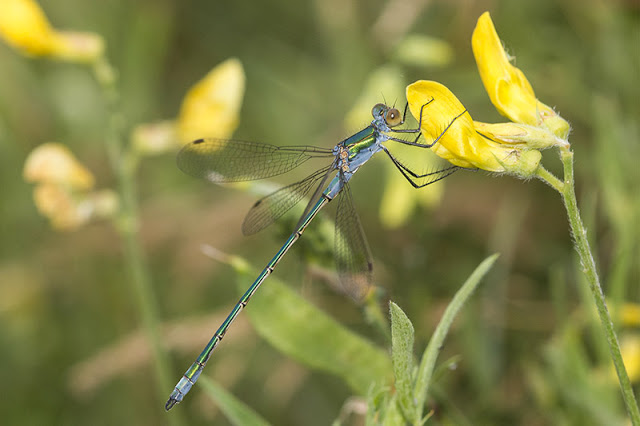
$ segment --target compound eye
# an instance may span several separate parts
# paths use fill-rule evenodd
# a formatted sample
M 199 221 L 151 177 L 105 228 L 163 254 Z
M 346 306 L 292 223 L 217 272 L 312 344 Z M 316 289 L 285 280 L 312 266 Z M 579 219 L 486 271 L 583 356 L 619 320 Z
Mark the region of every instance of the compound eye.
M 388 108 L 385 104 L 379 103 L 372 108 L 372 115 L 375 119 L 376 118 L 383 115 L 384 113 Z
M 402 123 L 402 118 L 400 113 L 398 109 L 394 108 L 392 108 L 387 110 L 385 116 L 385 121 L 386 123 L 389 127 L 393 127 L 398 125 Z

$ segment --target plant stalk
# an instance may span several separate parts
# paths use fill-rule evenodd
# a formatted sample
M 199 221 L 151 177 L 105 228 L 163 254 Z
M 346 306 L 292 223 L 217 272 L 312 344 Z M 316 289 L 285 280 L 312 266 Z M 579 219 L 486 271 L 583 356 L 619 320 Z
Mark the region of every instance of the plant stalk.
M 606 337 L 613 362 L 616 370 L 624 401 L 632 422 L 634 426 L 640 426 L 640 412 L 623 360 L 614 327 L 597 274 L 595 262 L 588 242 L 586 230 L 581 220 L 575 195 L 573 165 L 573 152 L 568 149 L 560 149 L 564 171 L 564 182 L 560 191 L 564 201 L 574 239 L 575 247 L 578 252 L 584 273 L 588 283 L 590 292 L 594 299 L 601 324 Z M 548 183 L 555 188 L 555 184 Z
M 93 65 L 93 72 L 103 92 L 109 111 L 109 121 L 106 140 L 106 147 L 111 166 L 117 178 L 121 202 L 121 210 L 116 224 L 116 228 L 124 242 L 126 262 L 134 298 L 151 351 L 157 383 L 156 391 L 161 402 L 165 400 L 166 393 L 171 389 L 169 362 L 165 351 L 162 346 L 159 328 L 158 302 L 152 287 L 139 238 L 138 207 L 135 190 L 135 176 L 137 160 L 130 151 L 126 151 L 123 140 L 124 120 L 120 111 L 116 72 L 105 58 L 100 58 Z M 172 425 L 180 422 L 178 416 L 171 416 L 169 421 Z

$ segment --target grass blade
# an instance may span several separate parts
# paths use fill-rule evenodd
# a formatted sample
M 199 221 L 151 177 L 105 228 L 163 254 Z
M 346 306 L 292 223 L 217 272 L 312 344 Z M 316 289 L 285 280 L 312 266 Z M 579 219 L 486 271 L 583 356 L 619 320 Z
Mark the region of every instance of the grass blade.
M 447 307 L 424 353 L 420 364 L 415 388 L 416 402 L 418 409 L 418 415 L 415 421 L 419 423 L 422 409 L 426 400 L 428 390 L 433 373 L 437 357 L 441 349 L 447 334 L 454 319 L 458 312 L 473 292 L 478 285 L 480 281 L 489 270 L 500 254 L 494 254 L 485 259 L 474 271 L 456 294 Z

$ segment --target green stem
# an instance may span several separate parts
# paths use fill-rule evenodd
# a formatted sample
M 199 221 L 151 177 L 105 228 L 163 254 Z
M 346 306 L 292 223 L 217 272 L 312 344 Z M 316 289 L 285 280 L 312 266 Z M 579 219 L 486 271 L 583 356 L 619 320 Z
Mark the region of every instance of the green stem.
M 136 304 L 140 314 L 144 330 L 150 346 L 156 378 L 158 383 L 157 392 L 160 401 L 164 401 L 166 394 L 171 388 L 169 362 L 165 351 L 162 346 L 159 325 L 158 304 L 152 287 L 139 238 L 138 206 L 135 189 L 135 176 L 137 160 L 124 146 L 124 122 L 119 105 L 119 96 L 117 88 L 117 77 L 115 71 L 105 58 L 100 58 L 94 65 L 93 71 L 106 99 L 110 114 L 106 142 L 106 146 L 111 166 L 118 180 L 121 203 L 121 210 L 116 227 L 124 242 L 125 248 L 125 258 L 129 272 L 131 283 L 129 287 L 133 290 Z M 169 422 L 175 424 L 180 421 L 177 416 L 170 416 Z
M 541 165 L 539 165 L 535 172 L 536 176 L 544 182 L 548 184 L 552 187 L 558 192 L 562 194 L 564 189 L 564 183 L 554 175 L 548 171 Z
M 581 219 L 576 200 L 574 186 L 573 159 L 573 152 L 568 149 L 561 149 L 561 157 L 564 168 L 564 181 L 559 190 L 563 198 L 574 238 L 576 250 L 578 251 L 584 274 L 587 279 L 608 344 L 612 359 L 618 376 L 623 398 L 632 422 L 634 426 L 640 425 L 640 413 L 627 372 L 624 365 L 619 345 L 612 320 L 606 305 L 605 299 L 598 277 L 595 264 L 587 238 L 587 234 Z M 557 182 L 552 183 L 542 178 L 542 174 L 537 175 L 558 190 Z M 556 181 L 559 179 L 553 177 Z

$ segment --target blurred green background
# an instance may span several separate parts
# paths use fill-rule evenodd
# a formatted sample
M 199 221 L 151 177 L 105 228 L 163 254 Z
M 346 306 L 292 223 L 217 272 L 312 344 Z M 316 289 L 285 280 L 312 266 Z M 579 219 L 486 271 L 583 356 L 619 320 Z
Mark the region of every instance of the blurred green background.
M 106 38 L 108 57 L 118 71 L 126 127 L 176 116 L 184 92 L 214 66 L 230 57 L 237 57 L 246 69 L 246 92 L 236 138 L 279 144 L 331 146 L 358 129 L 345 124 L 345 116 L 364 93 L 367 80 L 380 66 L 393 64 L 407 84 L 419 79 L 439 80 L 453 91 L 478 121 L 505 122 L 490 104 L 475 67 L 469 38 L 479 15 L 488 9 L 500 36 L 544 103 L 552 106 L 571 123 L 578 197 L 609 303 L 616 307 L 640 301 L 640 167 L 640 84 L 640 4 L 636 1 L 557 0 L 499 1 L 356 0 L 258 1 L 118 1 L 42 0 L 41 5 L 55 28 L 97 32 Z M 375 259 L 376 283 L 405 311 L 416 327 L 416 353 L 421 354 L 445 306 L 462 282 L 488 253 L 502 252 L 500 260 L 455 323 L 441 359 L 459 355 L 456 368 L 441 375 L 433 402 L 433 424 L 617 424 L 625 415 L 604 342 L 592 317 L 592 301 L 585 291 L 560 196 L 540 182 L 463 171 L 442 182 L 443 198 L 432 207 L 416 209 L 402 226 L 389 230 L 380 221 L 381 190 L 387 177 L 382 158 L 368 164 L 351 183 L 355 201 Z M 28 59 L 0 42 L 0 381 L 0 423 L 9 425 L 164 424 L 174 415 L 192 424 L 228 424 L 219 411 L 198 387 L 170 415 L 164 412 L 148 351 L 142 342 L 141 321 L 125 267 L 122 243 L 111 222 L 96 222 L 70 233 L 55 232 L 33 206 L 32 186 L 21 179 L 24 161 L 31 149 L 46 141 L 64 142 L 96 176 L 98 188 L 116 187 L 116 179 L 108 164 L 104 141 L 108 115 L 99 89 L 86 67 L 42 59 Z M 200 254 L 202 242 L 247 259 L 259 269 L 280 246 L 292 223 L 273 227 L 254 237 L 242 238 L 239 224 L 256 196 L 192 180 L 177 170 L 173 153 L 144 159 L 137 176 L 142 241 L 176 381 L 194 359 L 236 299 L 233 270 Z M 340 379 L 313 371 L 283 356 L 259 338 L 244 316 L 237 321 L 205 372 L 275 425 L 325 425 L 337 418 L 351 392 Z M 315 247 L 300 245 L 294 247 L 275 274 L 339 321 L 380 344 L 386 343 L 365 321 L 358 307 L 328 289 L 306 269 L 303 255 Z M 423 65 L 398 58 L 397 49 L 409 35 L 431 36 L 447 43 L 453 55 L 448 63 Z M 638 338 L 639 324 L 620 324 L 620 339 Z M 544 165 L 557 174 L 562 172 L 555 151 L 544 156 Z

